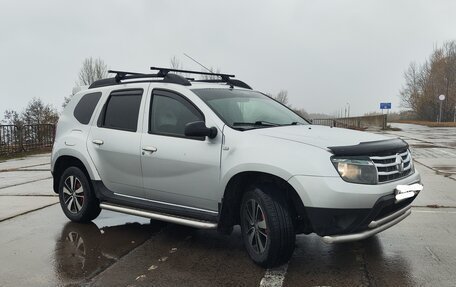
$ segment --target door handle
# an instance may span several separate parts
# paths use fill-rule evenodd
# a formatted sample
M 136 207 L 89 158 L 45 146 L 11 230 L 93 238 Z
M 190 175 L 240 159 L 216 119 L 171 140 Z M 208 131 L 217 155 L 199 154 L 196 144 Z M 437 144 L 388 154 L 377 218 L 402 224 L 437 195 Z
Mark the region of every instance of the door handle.
M 150 146 L 148 147 L 143 147 L 142 150 L 144 151 L 153 153 L 157 151 L 157 148 L 155 147 Z
M 98 146 L 103 145 L 104 141 L 103 143 L 103 140 L 93 140 L 92 143 L 98 145 Z

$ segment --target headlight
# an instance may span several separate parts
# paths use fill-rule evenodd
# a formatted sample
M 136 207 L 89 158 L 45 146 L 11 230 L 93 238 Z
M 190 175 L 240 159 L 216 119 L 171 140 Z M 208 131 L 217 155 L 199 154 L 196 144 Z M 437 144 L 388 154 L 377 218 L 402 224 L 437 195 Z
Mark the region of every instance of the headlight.
M 332 157 L 331 160 L 336 169 L 344 181 L 362 184 L 377 184 L 378 178 L 377 174 L 377 170 L 375 166 L 371 160 L 367 158 L 342 158 Z

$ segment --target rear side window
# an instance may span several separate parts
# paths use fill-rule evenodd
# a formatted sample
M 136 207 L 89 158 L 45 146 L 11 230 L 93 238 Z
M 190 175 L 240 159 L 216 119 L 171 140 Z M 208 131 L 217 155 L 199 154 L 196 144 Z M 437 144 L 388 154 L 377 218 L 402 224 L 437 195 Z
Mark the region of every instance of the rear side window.
M 141 89 L 136 89 L 134 90 L 124 90 L 112 92 L 106 104 L 102 117 L 101 126 L 107 128 L 136 132 L 137 128 L 138 118 L 143 90 Z
M 101 92 L 95 92 L 97 93 L 92 93 L 84 95 L 80 100 L 76 106 L 74 110 L 74 116 L 81 124 L 85 124 L 86 125 L 89 123 L 96 106 L 100 99 L 102 94 Z

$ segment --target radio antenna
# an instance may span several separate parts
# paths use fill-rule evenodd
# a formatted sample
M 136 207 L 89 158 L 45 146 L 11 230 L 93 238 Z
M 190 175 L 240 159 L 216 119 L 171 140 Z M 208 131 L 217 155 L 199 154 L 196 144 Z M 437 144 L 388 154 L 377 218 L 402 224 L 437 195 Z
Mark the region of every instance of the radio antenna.
M 213 71 L 209 69 L 193 58 L 187 54 L 186 53 L 182 53 L 185 54 L 183 55 L 187 57 L 202 67 L 211 73 L 215 73 Z

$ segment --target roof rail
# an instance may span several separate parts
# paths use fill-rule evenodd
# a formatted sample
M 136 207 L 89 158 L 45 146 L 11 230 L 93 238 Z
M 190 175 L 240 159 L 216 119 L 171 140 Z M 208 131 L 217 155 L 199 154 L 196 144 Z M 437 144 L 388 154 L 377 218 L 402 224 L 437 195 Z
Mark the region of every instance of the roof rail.
M 191 84 L 189 80 L 194 80 L 192 79 L 188 79 L 176 74 L 160 73 L 152 74 L 148 74 L 133 72 L 113 70 L 108 70 L 108 73 L 112 73 L 116 74 L 114 78 L 110 78 L 98 80 L 91 84 L 88 89 L 93 88 L 120 84 L 124 80 L 144 79 L 151 78 L 163 78 L 162 80 L 163 82 L 172 83 L 178 84 L 186 86 L 190 86 Z
M 239 80 L 229 78 L 235 77 L 234 75 L 218 73 L 213 73 L 167 68 L 150 67 L 151 70 L 158 70 L 158 72 L 154 74 L 149 74 L 133 72 L 113 70 L 108 70 L 108 73 L 116 74 L 115 77 L 98 80 L 92 83 L 89 87 L 89 89 L 94 88 L 115 85 L 122 83 L 125 80 L 145 79 L 144 81 L 154 81 L 152 80 L 145 80 L 148 78 L 161 78 L 163 82 L 179 84 L 186 86 L 191 86 L 191 81 L 198 82 L 208 82 L 217 83 L 224 82 L 232 86 L 236 86 L 244 88 L 251 89 L 251 87 L 245 83 Z M 222 79 L 195 80 L 194 78 L 186 78 L 180 75 L 169 72 L 177 72 L 191 74 L 218 76 Z

